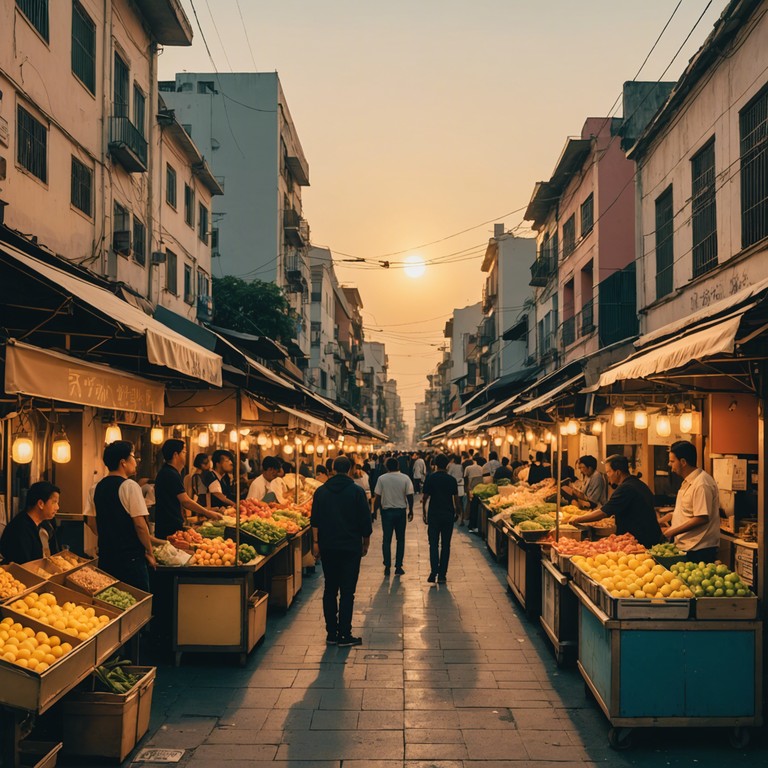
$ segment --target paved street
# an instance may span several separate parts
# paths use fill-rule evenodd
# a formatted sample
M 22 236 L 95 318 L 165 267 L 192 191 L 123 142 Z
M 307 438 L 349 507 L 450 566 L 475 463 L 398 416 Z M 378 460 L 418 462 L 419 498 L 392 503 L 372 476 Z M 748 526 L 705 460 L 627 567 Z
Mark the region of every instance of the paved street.
M 181 766 L 233 768 L 280 766 L 299 768 L 463 768 L 498 768 L 516 763 L 539 766 L 711 766 L 768 765 L 768 752 L 757 734 L 748 750 L 731 750 L 725 731 L 701 729 L 639 732 L 633 751 L 617 753 L 606 745 L 607 721 L 585 694 L 581 678 L 575 670 L 559 671 L 539 629 L 522 615 L 506 588 L 503 569 L 494 564 L 480 539 L 457 528 L 447 585 L 427 585 L 429 566 L 425 528 L 418 519 L 409 527 L 404 576 L 383 578 L 378 523 L 358 587 L 354 631 L 365 639 L 362 648 L 326 647 L 321 604 L 322 574 L 307 579 L 296 603 L 285 616 L 271 616 L 266 641 L 253 652 L 244 670 L 231 659 L 191 658 L 179 669 L 164 667 L 159 670 L 148 745 L 187 749 Z

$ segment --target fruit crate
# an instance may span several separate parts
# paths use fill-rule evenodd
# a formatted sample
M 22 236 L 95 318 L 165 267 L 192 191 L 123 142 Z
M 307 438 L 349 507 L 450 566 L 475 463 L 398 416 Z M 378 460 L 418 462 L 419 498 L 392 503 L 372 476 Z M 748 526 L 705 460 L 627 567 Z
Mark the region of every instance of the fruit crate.
M 7 572 L 15 579 L 23 584 L 25 588 L 22 592 L 14 596 L 0 600 L 0 602 L 5 602 L 10 599 L 16 599 L 30 590 L 44 583 L 43 579 L 20 566 L 14 563 L 10 563 L 5 565 L 0 566 L 0 570 Z
M 695 599 L 695 618 L 701 620 L 752 620 L 757 618 L 759 606 L 758 598 L 754 595 L 747 597 L 707 597 Z
M 96 589 L 90 589 L 71 578 L 72 574 L 70 571 L 65 574 L 65 584 L 67 587 L 83 594 L 94 595 L 98 592 L 102 591 L 110 586 L 115 586 L 119 581 L 109 574 L 99 569 L 92 565 L 93 569 L 100 575 L 104 577 L 104 585 L 100 586 Z
M 240 528 L 240 543 L 246 543 L 254 547 L 259 555 L 269 555 L 285 542 L 286 538 L 285 534 L 280 540 L 273 542 L 267 542 L 247 532 Z M 225 536 L 236 541 L 237 532 L 237 528 L 227 526 L 225 529 Z
M 57 761 L 57 754 L 63 748 L 63 743 L 59 742 L 45 742 L 26 739 L 19 743 L 19 748 L 20 768 L 55 768 Z
M 690 619 L 693 601 L 689 598 L 658 598 L 654 597 L 642 598 L 615 598 L 603 587 L 598 584 L 597 601 L 593 601 L 608 616 L 613 619 L 660 620 L 685 620 Z
M 580 587 L 589 598 L 595 605 L 599 605 L 600 596 L 599 598 L 600 586 L 593 580 L 577 565 L 569 563 L 570 573 L 575 584 Z
M 126 609 L 119 608 L 94 596 L 94 602 L 100 606 L 103 606 L 117 612 L 120 629 L 120 639 L 123 644 L 136 634 L 139 630 L 151 620 L 153 595 L 123 582 L 118 581 L 111 586 L 132 595 L 137 600 L 134 605 Z

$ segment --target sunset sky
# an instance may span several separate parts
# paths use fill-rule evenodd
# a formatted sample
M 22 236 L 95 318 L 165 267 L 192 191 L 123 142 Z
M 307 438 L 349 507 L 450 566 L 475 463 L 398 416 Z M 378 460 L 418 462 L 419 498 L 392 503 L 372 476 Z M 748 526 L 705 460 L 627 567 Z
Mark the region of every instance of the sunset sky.
M 535 181 L 549 178 L 566 138 L 579 133 L 586 117 L 621 113 L 620 103 L 611 111 L 625 81 L 634 78 L 671 15 L 673 19 L 637 79 L 650 80 L 677 79 L 725 6 L 726 0 L 645 0 L 640 4 L 609 0 L 407 0 L 361 3 L 347 0 L 196 0 L 181 0 L 196 35 L 192 48 L 166 48 L 159 59 L 160 79 L 172 79 L 177 71 L 277 71 L 309 164 L 311 185 L 303 191 L 305 217 L 310 221 L 313 244 L 331 247 L 337 260 L 352 258 L 390 261 L 392 268 L 336 261 L 340 281 L 358 285 L 363 299 L 367 339 L 386 342 L 391 376 L 396 379 L 409 423 L 440 354 L 443 327 L 453 309 L 479 301 L 483 279 L 479 264 L 496 220 L 510 229 L 520 224 Z M 422 277 L 407 277 L 402 262 L 417 253 L 428 263 Z M 207 54 L 194 11 L 209 45 L 214 65 Z

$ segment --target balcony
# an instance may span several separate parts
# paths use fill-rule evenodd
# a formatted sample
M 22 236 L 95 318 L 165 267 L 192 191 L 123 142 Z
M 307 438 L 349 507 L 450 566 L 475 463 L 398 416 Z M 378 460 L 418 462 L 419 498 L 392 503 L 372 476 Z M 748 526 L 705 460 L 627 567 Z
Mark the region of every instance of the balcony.
M 283 221 L 283 225 L 286 242 L 295 247 L 300 248 L 309 244 L 310 236 L 308 222 L 300 217 L 299 213 L 292 209 L 288 208 L 284 210 Z
M 561 326 L 561 344 L 564 349 L 575 343 L 576 341 L 593 333 L 595 329 L 594 318 L 594 300 L 584 303 L 582 310 L 570 318 L 564 320 Z
M 488 313 L 494 308 L 497 296 L 497 287 L 488 279 L 482 290 L 482 309 L 483 313 Z
M 576 317 L 573 316 L 563 321 L 561 328 L 561 337 L 563 348 L 567 347 L 574 343 L 576 339 Z
M 130 173 L 143 173 L 147 171 L 147 142 L 138 129 L 133 125 L 128 117 L 122 116 L 109 118 L 109 141 L 108 150 L 112 157 L 118 162 Z
M 548 249 L 544 249 L 540 253 L 536 260 L 531 267 L 531 278 L 528 285 L 535 287 L 545 287 L 552 276 L 556 273 L 557 263 Z

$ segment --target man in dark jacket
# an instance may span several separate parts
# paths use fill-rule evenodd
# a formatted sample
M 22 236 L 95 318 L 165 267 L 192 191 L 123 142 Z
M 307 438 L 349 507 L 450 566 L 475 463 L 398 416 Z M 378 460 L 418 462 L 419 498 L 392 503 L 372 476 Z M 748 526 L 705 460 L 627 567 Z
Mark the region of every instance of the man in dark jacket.
M 31 485 L 26 496 L 26 510 L 14 517 L 6 527 L 0 540 L 0 552 L 6 562 L 24 563 L 58 553 L 59 549 L 54 527 L 51 522 L 59 508 L 59 500 L 60 488 L 48 482 L 40 481 Z
M 351 476 L 353 465 L 347 456 L 339 456 L 333 463 L 334 475 L 315 492 L 312 505 L 311 520 L 314 556 L 322 560 L 325 583 L 323 598 L 323 607 L 327 633 L 327 643 L 342 646 L 354 646 L 362 644 L 362 638 L 352 636 L 352 618 L 355 592 L 360 569 L 361 558 L 367 554 L 372 531 L 370 510 L 364 489 L 356 484 Z

